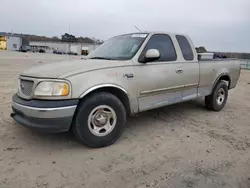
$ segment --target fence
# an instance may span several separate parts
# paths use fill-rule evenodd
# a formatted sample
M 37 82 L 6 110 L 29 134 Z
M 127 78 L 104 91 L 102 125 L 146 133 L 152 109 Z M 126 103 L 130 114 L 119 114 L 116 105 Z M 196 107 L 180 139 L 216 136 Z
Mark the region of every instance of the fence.
M 240 60 L 241 64 L 240 62 L 241 66 L 242 69 L 246 69 L 250 70 L 250 60 Z

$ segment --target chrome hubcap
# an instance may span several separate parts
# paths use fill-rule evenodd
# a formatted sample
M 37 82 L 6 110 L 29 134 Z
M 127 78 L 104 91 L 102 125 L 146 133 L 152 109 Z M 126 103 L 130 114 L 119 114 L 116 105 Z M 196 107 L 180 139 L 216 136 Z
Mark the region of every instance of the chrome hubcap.
M 96 112 L 98 113 L 95 115 L 94 114 L 93 120 L 95 125 L 99 127 L 101 127 L 107 123 L 108 117 L 105 113 Z
M 216 100 L 218 105 L 220 105 L 224 102 L 225 96 L 225 92 L 223 88 L 220 88 L 217 93 Z
M 109 134 L 114 128 L 116 124 L 117 119 L 116 114 L 112 108 L 106 105 L 100 105 L 93 109 L 89 115 L 88 120 L 88 127 L 92 134 L 96 135 L 97 136 L 105 136 Z

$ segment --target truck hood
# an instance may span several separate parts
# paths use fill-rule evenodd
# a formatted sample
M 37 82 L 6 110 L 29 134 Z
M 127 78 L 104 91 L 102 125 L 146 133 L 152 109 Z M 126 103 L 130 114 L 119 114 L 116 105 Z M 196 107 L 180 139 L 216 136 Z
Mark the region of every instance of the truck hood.
M 106 68 L 110 68 L 122 66 L 127 66 L 132 64 L 132 62 L 125 61 L 107 60 L 102 60 L 87 59 L 83 60 L 78 60 L 68 61 L 58 62 L 41 65 L 35 66 L 31 68 L 24 71 L 21 75 L 22 76 L 34 77 L 41 78 L 64 78 L 77 74 L 90 71 Z

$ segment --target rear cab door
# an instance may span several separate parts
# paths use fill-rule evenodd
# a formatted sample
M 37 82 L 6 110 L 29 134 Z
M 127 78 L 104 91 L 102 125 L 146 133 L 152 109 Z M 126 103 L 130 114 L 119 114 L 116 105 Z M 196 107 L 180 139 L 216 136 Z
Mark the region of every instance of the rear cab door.
M 182 101 L 186 101 L 197 98 L 199 83 L 199 65 L 197 57 L 197 54 L 191 40 L 188 36 L 182 35 L 175 35 L 175 38 L 179 47 L 179 50 L 177 50 L 181 53 L 179 55 L 182 62 L 181 70 L 181 77 L 182 83 L 184 87 L 182 94 Z

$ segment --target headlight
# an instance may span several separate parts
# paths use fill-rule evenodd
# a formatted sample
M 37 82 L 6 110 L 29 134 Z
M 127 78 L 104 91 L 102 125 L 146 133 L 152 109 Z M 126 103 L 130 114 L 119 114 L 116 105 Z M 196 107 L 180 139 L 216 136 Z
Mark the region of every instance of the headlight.
M 35 89 L 35 93 L 34 91 L 35 96 L 67 96 L 69 93 L 70 88 L 68 83 L 64 82 L 53 82 L 45 81 L 40 83 L 39 83 L 37 87 Z

